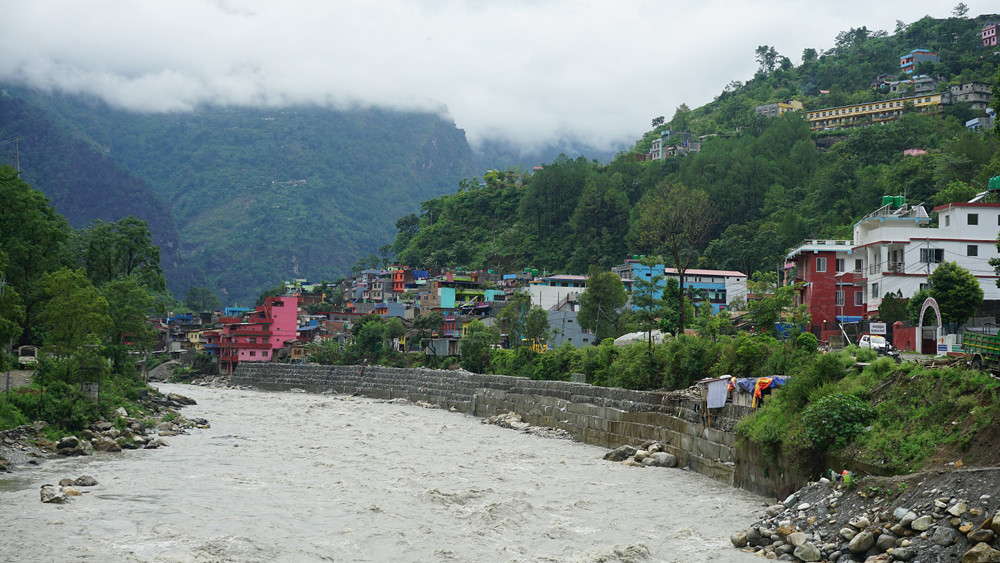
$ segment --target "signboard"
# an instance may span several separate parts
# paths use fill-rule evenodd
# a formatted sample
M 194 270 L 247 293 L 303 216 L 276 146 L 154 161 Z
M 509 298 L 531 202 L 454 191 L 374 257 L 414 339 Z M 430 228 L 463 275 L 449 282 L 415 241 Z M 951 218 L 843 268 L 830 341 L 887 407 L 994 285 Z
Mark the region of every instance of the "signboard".
M 870 334 L 875 335 L 886 335 L 887 331 L 887 324 L 884 322 L 871 322 L 869 329 Z

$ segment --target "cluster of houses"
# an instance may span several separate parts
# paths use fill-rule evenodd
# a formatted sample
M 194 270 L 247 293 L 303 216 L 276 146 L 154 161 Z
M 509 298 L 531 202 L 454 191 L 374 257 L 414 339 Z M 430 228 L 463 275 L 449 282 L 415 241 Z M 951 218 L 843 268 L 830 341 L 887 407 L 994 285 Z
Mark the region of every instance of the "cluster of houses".
M 810 128 L 815 131 L 893 121 L 900 118 L 908 108 L 925 113 L 941 113 L 945 105 L 956 103 L 967 103 L 972 110 L 984 111 L 984 115 L 968 121 L 965 126 L 975 129 L 992 129 L 995 116 L 989 107 L 992 102 L 992 84 L 980 82 L 969 82 L 953 85 L 939 92 L 940 78 L 920 74 L 903 80 L 893 80 L 897 75 L 881 74 L 870 84 L 873 89 L 895 96 L 890 99 L 804 111 L 803 115 L 810 124 Z M 900 57 L 900 74 L 913 75 L 920 63 L 925 62 L 938 63 L 940 57 L 927 49 L 916 48 Z M 785 113 L 803 111 L 803 103 L 793 100 L 755 106 L 755 113 L 767 117 L 775 117 Z M 996 46 L 996 22 L 987 22 L 981 33 L 984 47 Z
M 1000 226 L 1000 177 L 993 177 L 987 190 L 969 202 L 954 202 L 934 208 L 936 223 L 923 206 L 908 204 L 903 196 L 884 196 L 883 205 L 855 223 L 852 240 L 807 240 L 790 250 L 786 257 L 786 281 L 800 283 L 796 304 L 806 304 L 811 315 L 812 325 L 809 329 L 823 341 L 838 338 L 845 323 L 855 323 L 877 315 L 880 305 L 887 294 L 907 298 L 929 287 L 929 277 L 941 262 L 954 262 L 969 271 L 979 281 L 986 302 L 997 302 L 1000 298 L 999 277 L 989 261 L 1000 257 L 997 248 L 997 236 Z M 901 348 L 925 350 L 943 337 L 939 334 L 913 332 Z
M 285 295 L 265 298 L 263 304 L 253 309 L 229 308 L 211 313 L 170 315 L 162 323 L 165 347 L 175 357 L 203 352 L 218 359 L 221 372 L 230 373 L 240 362 L 299 361 L 306 355 L 305 344 L 330 339 L 349 341 L 353 324 L 366 315 L 401 318 L 408 327 L 422 314 L 440 312 L 442 323 L 430 333 L 430 338 L 415 339 L 413 328 L 391 343 L 397 350 L 442 356 L 459 354 L 459 342 L 471 322 L 478 319 L 488 326 L 498 326 L 497 317 L 517 292 L 529 295 L 532 304 L 546 311 L 552 336 L 541 345 L 544 350 L 568 343 L 576 347 L 596 344 L 594 333 L 579 326 L 580 295 L 587 289 L 587 275 L 552 275 L 529 268 L 517 273 L 436 271 L 393 264 L 383 269 L 360 270 L 336 288 L 303 280 L 285 282 Z M 746 299 L 747 275 L 736 271 L 695 269 L 685 272 L 685 287 L 696 293 L 717 312 L 728 308 L 734 299 Z M 643 265 L 637 256 L 614 268 L 626 290 L 631 292 L 635 279 L 660 280 L 659 287 L 665 287 L 666 279 L 679 277 L 675 268 Z M 335 311 L 327 299 L 334 288 L 344 293 L 344 304 Z M 510 346 L 519 335 L 502 334 L 503 346 Z

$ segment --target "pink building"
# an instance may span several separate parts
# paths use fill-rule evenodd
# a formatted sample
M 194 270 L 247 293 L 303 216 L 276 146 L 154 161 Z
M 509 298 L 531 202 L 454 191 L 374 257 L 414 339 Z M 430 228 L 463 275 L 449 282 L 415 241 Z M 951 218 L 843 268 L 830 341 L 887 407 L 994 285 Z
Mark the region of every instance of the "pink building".
M 266 297 L 264 304 L 249 313 L 239 322 L 224 324 L 219 341 L 220 371 L 231 374 L 239 362 L 265 362 L 273 359 L 277 350 L 283 347 L 287 341 L 295 339 L 298 326 L 298 312 L 299 296 Z
M 998 44 L 997 27 L 998 23 L 994 21 L 990 21 L 983 25 L 981 33 L 982 43 L 983 47 L 997 46 Z

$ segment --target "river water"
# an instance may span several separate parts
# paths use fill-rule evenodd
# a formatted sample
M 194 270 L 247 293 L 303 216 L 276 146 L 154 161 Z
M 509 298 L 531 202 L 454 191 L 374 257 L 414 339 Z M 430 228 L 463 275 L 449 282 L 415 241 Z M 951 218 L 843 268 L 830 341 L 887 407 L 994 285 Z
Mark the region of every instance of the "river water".
M 47 461 L 40 467 L 0 476 L 0 561 L 315 561 L 640 562 L 757 561 L 757 557 L 733 549 L 727 537 L 748 525 L 764 499 L 693 473 L 676 469 L 634 468 L 601 460 L 605 449 L 564 440 L 540 437 L 481 423 L 479 419 L 445 411 L 343 396 L 214 389 L 164 384 L 160 390 L 181 393 L 199 401 L 182 414 L 207 418 L 212 427 L 165 439 L 170 447 Z M 64 506 L 39 502 L 40 485 L 88 474 L 100 483 Z

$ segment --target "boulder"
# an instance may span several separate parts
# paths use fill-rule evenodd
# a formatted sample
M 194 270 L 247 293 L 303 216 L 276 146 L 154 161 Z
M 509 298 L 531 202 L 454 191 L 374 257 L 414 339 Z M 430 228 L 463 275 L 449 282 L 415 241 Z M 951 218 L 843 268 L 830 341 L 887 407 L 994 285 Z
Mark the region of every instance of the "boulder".
M 787 542 L 794 547 L 798 547 L 806 544 L 808 538 L 806 534 L 802 532 L 795 532 L 787 535 Z
M 59 481 L 59 486 L 61 487 L 73 485 L 74 481 L 73 479 L 68 478 L 64 478 Z
M 119 407 L 115 412 L 116 416 L 123 418 L 127 418 L 128 414 L 124 407 Z
M 94 477 L 88 475 L 84 475 L 79 477 L 73 481 L 73 485 L 80 487 L 80 486 L 85 487 L 96 486 L 98 483 Z
M 1000 534 L 1000 512 L 999 512 L 989 519 L 990 527 L 995 534 Z
M 742 548 L 748 545 L 748 541 L 747 534 L 742 532 L 738 532 L 731 535 L 730 539 L 734 547 L 738 548 Z
M 167 400 L 183 405 L 197 405 L 196 401 L 192 399 L 182 395 L 174 393 L 170 393 L 166 395 Z
M 961 559 L 961 563 L 1000 563 L 1000 551 L 994 549 L 987 544 L 982 542 L 977 544 L 963 555 Z
M 933 519 L 931 515 L 925 515 L 913 520 L 910 524 L 911 528 L 916 531 L 924 531 L 928 530 L 933 522 Z
M 634 459 L 638 462 L 642 462 L 650 456 L 650 452 L 646 450 L 638 450 L 634 455 Z
M 121 446 L 113 440 L 102 437 L 92 441 L 93 448 L 97 451 L 108 452 L 121 452 Z
M 938 526 L 932 535 L 931 540 L 934 544 L 941 546 L 950 546 L 955 542 L 957 535 L 957 530 L 954 529 L 947 526 Z
M 784 505 L 780 504 L 776 504 L 768 507 L 765 512 L 769 517 L 773 517 L 778 515 L 785 509 Z
M 656 452 L 649 455 L 643 462 L 644 465 L 648 465 L 656 467 L 677 467 L 677 459 L 674 455 L 664 452 Z
M 819 549 L 813 543 L 805 543 L 794 548 L 793 555 L 801 561 L 810 562 L 817 562 L 822 560 L 822 555 Z
M 843 527 L 845 528 L 840 529 L 839 534 L 844 540 L 849 541 L 853 540 L 857 533 L 853 528 L 847 527 Z
M 897 539 L 894 535 L 890 534 L 880 534 L 876 540 L 875 545 L 879 551 L 884 552 L 891 548 L 894 548 L 896 545 Z
M 76 448 L 80 446 L 80 440 L 75 436 L 66 436 L 59 440 L 56 446 L 57 450 L 70 449 Z
M 82 496 L 82 493 L 78 490 L 71 486 L 63 486 L 61 492 L 67 496 Z
M 46 503 L 61 504 L 69 501 L 68 497 L 58 488 L 50 484 L 46 484 L 41 487 L 40 494 L 41 502 Z
M 989 543 L 993 541 L 995 534 L 992 530 L 980 528 L 982 529 L 974 530 L 967 535 L 969 542 L 974 544 L 984 542 Z
M 91 425 L 92 429 L 98 432 L 104 432 L 110 430 L 115 427 L 109 422 L 105 421 L 100 421 Z
M 893 517 L 897 522 L 903 519 L 905 515 L 909 512 L 908 508 L 900 506 L 896 508 L 893 512 Z
M 797 497 L 795 493 L 793 493 L 787 497 L 782 503 L 786 508 L 790 508 L 797 500 Z
M 605 455 L 603 459 L 609 461 L 623 461 L 633 456 L 638 452 L 637 448 L 628 445 L 624 445 L 614 449 Z
M 909 561 L 913 559 L 917 556 L 917 550 L 912 547 L 901 547 L 894 549 L 892 554 L 895 559 L 902 561 Z
M 958 502 L 953 505 L 947 509 L 947 512 L 953 516 L 958 517 L 965 513 L 968 508 L 966 502 Z
M 869 530 L 863 530 L 851 539 L 848 545 L 848 548 L 852 553 L 857 554 L 865 553 L 875 545 L 876 539 L 873 533 Z

